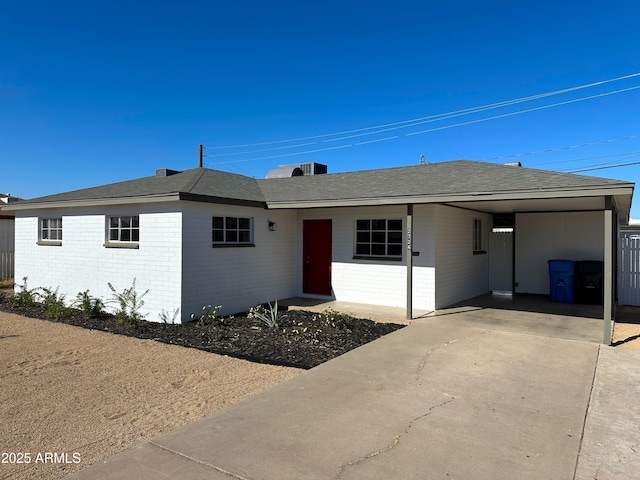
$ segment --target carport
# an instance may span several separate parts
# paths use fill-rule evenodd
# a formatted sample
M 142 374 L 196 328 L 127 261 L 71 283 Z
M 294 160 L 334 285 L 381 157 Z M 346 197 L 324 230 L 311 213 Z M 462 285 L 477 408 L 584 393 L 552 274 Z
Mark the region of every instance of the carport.
M 500 219 L 499 225 L 502 231 L 512 231 L 512 243 L 508 265 L 511 288 L 506 290 L 518 298 L 518 294 L 539 295 L 549 295 L 549 282 L 547 261 L 552 259 L 595 260 L 603 262 L 603 305 L 587 308 L 591 312 L 598 312 L 597 317 L 602 320 L 602 343 L 610 346 L 612 337 L 612 322 L 615 312 L 617 245 L 619 222 L 629 215 L 634 184 L 617 182 L 610 184 L 594 177 L 592 185 L 561 184 L 571 175 L 558 174 L 560 183 L 552 187 L 525 188 L 505 187 L 505 191 L 476 194 L 452 195 L 447 199 L 441 197 L 437 199 L 440 204 L 492 215 L 494 220 Z M 406 319 L 415 318 L 411 303 L 411 260 L 407 269 L 408 281 Z M 407 206 L 407 230 L 411 232 L 413 204 Z M 504 261 L 493 252 L 488 259 L 490 266 Z M 574 309 L 575 305 L 561 304 L 557 308 L 561 310 Z M 407 244 L 410 253 L 407 257 L 412 259 L 410 232 Z M 511 225 L 504 226 L 504 218 L 511 219 Z M 579 177 L 581 181 L 588 177 Z

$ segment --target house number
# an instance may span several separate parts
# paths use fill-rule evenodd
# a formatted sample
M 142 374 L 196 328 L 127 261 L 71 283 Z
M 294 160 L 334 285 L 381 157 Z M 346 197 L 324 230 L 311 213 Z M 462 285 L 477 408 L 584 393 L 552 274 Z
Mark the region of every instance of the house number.
M 409 226 L 407 229 L 407 250 L 411 250 L 411 229 Z

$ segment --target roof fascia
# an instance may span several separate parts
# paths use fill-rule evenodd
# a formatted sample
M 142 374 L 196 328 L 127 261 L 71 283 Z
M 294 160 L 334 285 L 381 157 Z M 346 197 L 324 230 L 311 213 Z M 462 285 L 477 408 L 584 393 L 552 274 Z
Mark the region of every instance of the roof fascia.
M 267 207 L 266 202 L 253 200 L 245 200 L 211 196 L 186 193 L 181 193 L 179 196 L 179 200 L 207 203 L 211 203 L 228 205 L 245 206 L 266 209 Z
M 151 196 L 129 197 L 98 199 L 69 200 L 65 201 L 38 202 L 23 204 L 18 203 L 14 204 L 9 207 L 3 207 L 3 210 L 12 211 L 16 211 L 40 209 L 60 208 L 83 207 L 109 205 L 140 204 L 148 204 L 175 201 L 180 199 L 178 193 L 167 194 Z
M 269 209 L 313 208 L 386 205 L 439 203 L 485 201 L 518 200 L 567 198 L 604 196 L 608 195 L 619 196 L 633 196 L 633 184 L 604 187 L 542 191 L 538 190 L 511 192 L 489 193 L 484 192 L 449 195 L 426 195 L 348 199 L 287 202 L 267 202 Z

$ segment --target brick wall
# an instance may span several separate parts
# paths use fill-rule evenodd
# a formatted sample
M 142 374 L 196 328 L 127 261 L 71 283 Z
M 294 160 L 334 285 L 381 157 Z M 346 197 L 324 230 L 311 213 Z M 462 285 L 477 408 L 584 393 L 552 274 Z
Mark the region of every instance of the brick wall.
M 145 303 L 141 311 L 149 321 L 158 321 L 162 311 L 173 312 L 180 307 L 181 292 L 180 279 L 182 258 L 180 250 L 181 216 L 176 204 L 159 207 L 141 206 L 111 207 L 77 210 L 46 210 L 31 212 L 27 215 L 20 213 L 16 216 L 16 283 L 21 284 L 23 277 L 28 277 L 28 288 L 41 287 L 58 288 L 60 293 L 66 295 L 67 302 L 73 301 L 78 293 L 88 289 L 91 295 L 99 297 L 106 301 L 111 300 L 113 295 L 108 286 L 109 281 L 119 293 L 131 286 L 135 277 L 138 294 L 150 290 L 144 298 Z M 139 249 L 105 248 L 106 215 L 136 215 L 140 215 L 140 236 Z M 38 217 L 63 217 L 63 238 L 61 246 L 38 245 Z M 108 304 L 113 310 L 114 304 Z
M 296 296 L 295 275 L 297 234 L 295 226 L 296 214 L 290 211 L 272 211 L 256 208 L 209 204 L 185 203 L 183 209 L 184 242 L 183 261 L 183 301 L 185 314 L 200 313 L 204 305 L 221 305 L 223 314 L 237 313 L 263 302 Z M 254 247 L 232 247 L 228 248 L 212 247 L 212 216 L 232 216 L 253 218 L 254 234 Z M 269 231 L 269 220 L 277 225 L 277 231 Z
M 338 300 L 398 307 L 406 307 L 406 250 L 403 246 L 402 261 L 366 260 L 353 258 L 355 245 L 354 241 L 356 220 L 378 218 L 403 220 L 403 236 L 406 236 L 406 206 L 385 206 L 378 207 L 337 208 L 333 209 L 301 210 L 298 217 L 298 236 L 302 238 L 302 221 L 306 219 L 332 219 L 332 283 L 333 297 Z M 413 280 L 413 307 L 419 309 L 433 309 L 434 299 L 434 261 L 433 206 L 415 206 L 414 214 L 413 249 L 420 252 L 420 256 L 414 257 Z M 302 246 L 301 241 L 298 246 L 298 256 L 297 274 L 298 295 L 302 295 Z

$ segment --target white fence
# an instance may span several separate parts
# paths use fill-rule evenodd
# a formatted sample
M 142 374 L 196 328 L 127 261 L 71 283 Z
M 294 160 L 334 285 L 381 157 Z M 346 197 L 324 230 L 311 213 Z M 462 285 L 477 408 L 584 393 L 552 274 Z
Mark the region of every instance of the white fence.
M 633 234 L 621 236 L 618 240 L 618 305 L 640 305 L 640 235 Z

